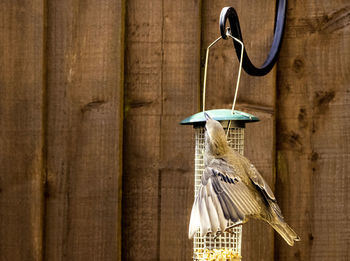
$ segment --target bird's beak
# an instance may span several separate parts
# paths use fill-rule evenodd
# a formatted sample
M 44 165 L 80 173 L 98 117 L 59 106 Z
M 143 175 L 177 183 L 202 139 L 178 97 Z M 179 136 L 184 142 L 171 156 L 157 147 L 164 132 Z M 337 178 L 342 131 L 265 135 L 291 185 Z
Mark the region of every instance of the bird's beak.
M 208 115 L 205 111 L 204 114 L 206 121 L 209 121 L 207 120 L 212 119 L 209 115 L 209 113 Z

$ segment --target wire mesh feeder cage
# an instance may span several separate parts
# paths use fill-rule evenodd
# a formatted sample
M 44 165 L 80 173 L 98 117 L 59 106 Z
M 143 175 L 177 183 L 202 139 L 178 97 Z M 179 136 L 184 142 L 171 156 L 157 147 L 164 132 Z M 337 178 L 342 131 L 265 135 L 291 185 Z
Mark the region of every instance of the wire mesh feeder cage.
M 218 236 L 210 234 L 201 236 L 199 232 L 196 233 L 193 240 L 193 260 L 241 260 L 242 225 L 231 228 L 231 233 L 225 232 Z M 245 123 L 258 121 L 258 118 L 250 114 L 238 111 L 234 111 L 234 113 L 230 110 L 220 109 L 206 111 L 212 118 L 219 121 L 223 125 L 225 132 L 229 128 L 227 135 L 227 139 L 231 147 L 243 155 L 244 149 L 244 139 Z M 195 169 L 194 180 L 195 198 L 197 195 L 198 189 L 200 185 L 202 175 L 205 167 L 203 157 L 205 145 L 205 131 L 204 127 L 206 122 L 203 111 L 189 117 L 183 120 L 180 124 L 187 125 L 193 125 L 195 132 Z

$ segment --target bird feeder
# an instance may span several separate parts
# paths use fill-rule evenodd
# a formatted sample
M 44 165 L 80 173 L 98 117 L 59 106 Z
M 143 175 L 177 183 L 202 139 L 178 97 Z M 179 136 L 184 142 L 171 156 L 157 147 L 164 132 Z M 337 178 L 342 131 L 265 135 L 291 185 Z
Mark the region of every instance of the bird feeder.
M 180 124 L 185 125 L 193 125 L 195 132 L 195 164 L 194 183 L 195 197 L 197 196 L 198 190 L 201 183 L 201 177 L 205 168 L 204 164 L 205 134 L 205 127 L 206 121 L 204 111 L 213 119 L 219 121 L 222 125 L 226 133 L 228 142 L 231 147 L 243 155 L 244 151 L 244 136 L 245 124 L 258 121 L 260 120 L 256 117 L 248 113 L 236 110 L 235 108 L 242 67 L 249 75 L 260 76 L 266 75 L 272 68 L 277 58 L 282 38 L 285 18 L 286 0 L 280 0 L 278 4 L 277 19 L 276 19 L 274 40 L 268 57 L 264 64 L 259 68 L 255 67 L 251 62 L 245 50 L 240 28 L 238 17 L 235 11 L 232 7 L 224 7 L 220 15 L 220 28 L 221 36 L 208 46 L 206 54 L 203 87 L 203 110 L 183 120 Z M 206 82 L 209 53 L 210 48 L 216 44 L 219 40 L 232 38 L 240 63 L 239 67 L 232 109 L 224 109 L 206 110 L 205 107 Z M 230 230 L 214 235 L 210 233 L 206 235 L 201 236 L 199 230 L 195 235 L 193 241 L 193 260 L 241 260 L 242 230 L 242 225 L 233 226 L 232 222 L 228 221 L 228 227 L 232 226 Z M 229 19 L 230 24 L 230 28 L 225 29 L 226 20 Z
M 201 236 L 199 232 L 196 232 L 193 242 L 193 260 L 216 260 L 222 258 L 222 260 L 241 260 L 242 224 L 234 227 L 228 232 L 223 232 L 219 236 L 211 234 Z M 222 125 L 226 133 L 229 145 L 235 150 L 243 155 L 244 151 L 244 134 L 245 124 L 251 122 L 255 122 L 260 119 L 250 114 L 240 111 L 234 110 L 237 96 L 242 65 L 242 62 L 240 62 L 233 105 L 231 110 L 224 109 L 209 110 L 205 112 L 213 119 L 219 121 Z M 208 46 L 207 50 L 204 75 L 203 98 L 203 111 L 193 115 L 183 120 L 180 124 L 187 125 L 193 125 L 195 132 L 195 170 L 194 179 L 195 199 L 197 196 L 199 187 L 201 183 L 201 178 L 205 169 L 204 162 L 205 136 L 205 127 L 206 121 L 204 113 L 205 107 L 206 79 L 210 48 L 216 44 L 222 37 L 218 37 L 212 44 Z M 236 40 L 228 30 L 226 35 Z M 228 221 L 228 227 L 233 225 L 232 221 Z M 244 48 L 243 43 L 238 40 L 242 46 L 242 51 Z M 240 61 L 242 61 L 243 50 Z
M 231 233 L 226 232 L 217 237 L 214 235 L 209 234 L 202 237 L 199 232 L 196 233 L 193 240 L 193 260 L 214 260 L 220 255 L 227 258 L 221 260 L 240 260 L 241 252 L 242 228 L 242 224 L 232 229 Z M 232 110 L 226 109 L 206 110 L 210 117 L 220 122 L 223 126 L 225 131 L 227 131 L 227 138 L 230 146 L 241 154 L 244 152 L 244 132 L 246 123 L 255 122 L 259 120 L 258 118 L 250 114 L 235 110 L 232 114 Z M 203 158 L 205 142 L 205 128 L 206 120 L 203 112 L 199 112 L 183 120 L 180 124 L 187 125 L 193 125 L 195 132 L 195 168 L 194 181 L 195 197 L 197 196 L 197 192 L 201 182 L 201 177 L 205 167 Z

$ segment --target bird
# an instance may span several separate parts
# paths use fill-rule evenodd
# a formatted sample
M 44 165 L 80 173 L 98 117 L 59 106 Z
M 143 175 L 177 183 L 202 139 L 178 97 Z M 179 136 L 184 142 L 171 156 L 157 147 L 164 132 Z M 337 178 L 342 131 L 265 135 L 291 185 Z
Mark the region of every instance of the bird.
M 245 157 L 229 146 L 223 127 L 219 122 L 211 118 L 209 114 L 204 112 L 206 120 L 205 129 L 204 169 L 197 195 L 194 201 L 191 213 L 189 228 L 189 239 L 193 238 L 194 235 L 199 229 L 201 236 L 211 233 L 217 236 L 225 232 L 230 232 L 233 227 L 247 222 L 249 218 L 253 218 L 265 221 L 275 229 L 290 246 L 293 246 L 295 241 L 300 241 L 299 237 L 296 233 L 285 221 L 272 190 L 253 164 Z

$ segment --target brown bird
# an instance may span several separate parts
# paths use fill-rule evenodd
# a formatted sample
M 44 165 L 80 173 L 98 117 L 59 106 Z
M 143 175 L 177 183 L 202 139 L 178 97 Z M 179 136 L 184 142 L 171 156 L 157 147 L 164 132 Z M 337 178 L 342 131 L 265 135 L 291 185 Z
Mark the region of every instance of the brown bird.
M 300 239 L 290 226 L 285 222 L 275 197 L 269 186 L 254 166 L 248 159 L 232 149 L 228 144 L 224 129 L 218 121 L 214 120 L 205 112 L 206 121 L 205 146 L 204 159 L 205 169 L 201 178 L 201 183 L 192 208 L 189 230 L 190 240 L 199 229 L 202 236 L 208 233 L 219 234 L 229 230 L 234 226 L 247 222 L 250 217 L 263 220 L 270 224 L 285 240 L 290 246 L 294 246 L 294 241 L 299 241 Z M 228 220 L 233 221 L 233 225 L 229 226 Z

